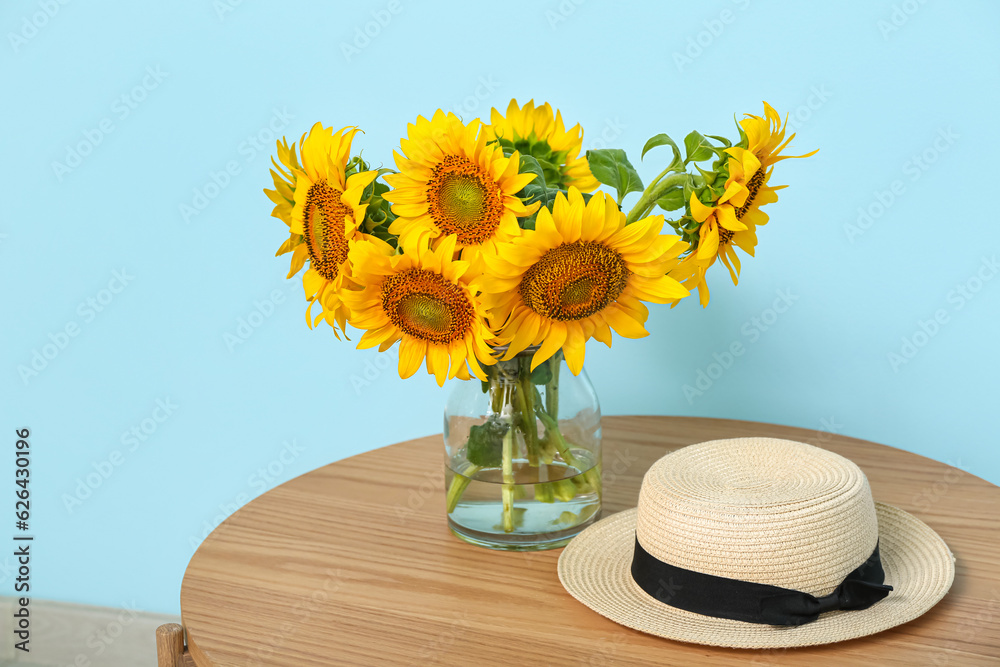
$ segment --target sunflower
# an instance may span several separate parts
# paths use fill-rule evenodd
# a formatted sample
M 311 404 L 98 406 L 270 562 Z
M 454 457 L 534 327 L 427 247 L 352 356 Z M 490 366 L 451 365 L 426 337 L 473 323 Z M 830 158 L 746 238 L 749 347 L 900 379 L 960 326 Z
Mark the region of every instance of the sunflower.
M 765 118 L 749 114 L 739 124 L 742 138 L 739 145 L 727 149 L 726 169 L 728 173 L 724 193 L 711 205 L 704 204 L 692 193 L 690 201 L 690 212 L 694 221 L 700 223 L 697 249 L 676 263 L 669 273 L 690 289 L 698 289 L 701 306 L 707 306 L 710 295 L 705 276 L 708 269 L 719 259 L 726 265 L 735 286 L 738 282 L 741 265 L 734 248 L 739 248 L 753 257 L 757 243 L 756 228 L 767 223 L 770 218 L 760 207 L 778 201 L 777 191 L 787 186 L 772 186 L 770 182 L 775 164 L 783 159 L 809 157 L 817 152 L 794 156 L 781 154 L 795 135 L 785 138 L 785 129 L 777 112 L 765 102 Z
M 294 201 L 294 192 L 296 180 L 295 172 L 301 169 L 294 142 L 289 146 L 286 139 L 282 138 L 277 144 L 278 161 L 271 157 L 274 168 L 270 170 L 275 190 L 264 189 L 264 193 L 275 205 L 272 211 L 271 215 L 283 221 L 289 228 L 289 237 L 279 248 L 275 256 L 279 256 L 294 251 L 296 247 L 303 242 L 303 237 L 290 231 Z M 304 258 L 300 261 L 294 257 L 287 278 L 290 278 L 301 269 Z
M 400 141 L 403 154 L 393 153 L 400 173 L 385 176 L 385 181 L 394 189 L 382 196 L 393 204 L 391 209 L 397 217 L 389 227 L 390 233 L 398 235 L 403 246 L 422 247 L 427 241 L 450 235 L 456 235 L 458 248 L 463 249 L 463 259 L 475 260 L 484 247 L 490 248 L 498 241 L 506 241 L 521 233 L 517 218 L 529 215 L 538 207 L 526 207 L 516 195 L 536 175 L 518 173 L 520 156 L 516 152 L 508 158 L 498 144 L 487 144 L 487 135 L 480 132 L 481 122 L 475 119 L 466 126 L 456 115 L 438 110 L 430 120 L 418 116 L 416 123 L 408 125 L 407 138 Z
M 272 163 L 275 168 L 270 170 L 275 190 L 264 189 L 264 193 L 275 205 L 271 215 L 281 220 L 290 228 L 291 222 L 291 212 L 294 204 L 295 170 L 301 170 L 294 142 L 290 146 L 283 137 L 281 141 L 276 142 L 278 161 L 272 157 Z M 281 250 L 287 251 L 283 245 L 278 254 L 285 254 Z
M 519 108 L 517 101 L 511 99 L 505 117 L 494 107 L 491 112 L 491 125 L 484 127 L 484 131 L 491 140 L 497 140 L 505 147 L 536 158 L 542 167 L 547 186 L 565 190 L 571 185 L 583 192 L 591 192 L 598 187 L 599 183 L 591 172 L 586 157 L 578 157 L 582 147 L 583 131 L 579 123 L 566 131 L 560 111 L 554 111 L 548 103 L 535 108 L 533 99 Z
M 366 205 L 360 202 L 364 190 L 377 176 L 376 170 L 347 175 L 352 139 L 359 130 L 355 128 L 344 128 L 336 132 L 317 123 L 300 141 L 300 156 L 296 157 L 294 143 L 290 148 L 285 141 L 278 145 L 279 158 L 286 169 L 275 163 L 281 174 L 272 172 L 277 190 L 267 194 L 276 204 L 273 214 L 282 219 L 289 225 L 290 238 L 279 248 L 278 254 L 292 252 L 289 278 L 296 274 L 308 259 L 309 267 L 303 276 L 304 292 L 309 305 L 306 312 L 307 322 L 311 328 L 322 318 L 330 324 L 339 339 L 348 315 L 339 298 L 347 278 L 348 241 L 362 235 L 358 230 L 364 220 Z M 324 311 L 314 319 L 311 314 L 312 305 L 318 301 Z
M 659 235 L 665 221 L 662 215 L 650 216 L 625 227 L 626 216 L 620 212 L 611 195 L 597 193 L 586 204 L 579 190 L 571 186 L 568 196 L 557 194 L 551 214 L 546 207 L 539 211 L 534 229 L 506 244 L 499 244 L 497 255 L 485 255 L 487 270 L 480 280 L 484 304 L 490 314 L 490 322 L 502 324 L 498 338 L 509 345 L 505 359 L 509 359 L 531 345 L 542 345 L 532 358 L 532 370 L 562 347 L 567 363 L 574 374 L 579 374 L 584 362 L 585 342 L 592 337 L 611 346 L 611 328 L 624 337 L 637 338 L 649 335 L 643 326 L 649 313 L 642 301 L 664 303 L 687 296 L 689 292 L 674 279 L 665 275 L 667 265 L 687 247 L 677 236 Z
M 818 151 L 813 151 L 803 155 L 781 155 L 795 137 L 794 133 L 785 138 L 786 130 L 778 114 L 768 103 L 764 102 L 765 112 L 764 118 L 748 113 L 739 124 L 744 139 L 738 145 L 725 150 L 730 156 L 728 163 L 730 174 L 727 183 L 727 188 L 733 183 L 739 183 L 745 190 L 747 196 L 734 198 L 737 219 L 751 226 L 765 225 L 770 217 L 760 209 L 764 205 L 778 201 L 777 191 L 787 186 L 771 186 L 770 181 L 774 164 L 785 159 L 809 157 Z
M 451 378 L 469 379 L 469 371 L 482 380 L 486 379 L 480 364 L 494 364 L 487 341 L 492 335 L 485 323 L 483 309 L 470 285 L 469 262 L 454 260 L 457 239 L 454 234 L 441 239 L 435 249 L 406 245 L 402 254 L 396 254 L 390 245 L 374 237 L 352 242 L 349 255 L 354 277 L 364 289 L 343 292 L 342 299 L 350 311 L 350 325 L 366 330 L 358 344 L 360 350 L 378 346 L 383 352 L 400 340 L 398 370 L 402 379 L 412 376 L 426 358 L 426 370 L 434 375 L 439 385 Z
M 708 270 L 719 258 L 728 269 L 734 284 L 738 284 L 740 261 L 735 251 L 736 246 L 753 257 L 757 240 L 755 226 L 747 226 L 737 219 L 737 209 L 732 203 L 719 201 L 710 206 L 702 204 L 692 192 L 690 203 L 691 217 L 700 224 L 697 248 L 675 263 L 667 274 L 680 281 L 687 289 L 697 289 L 702 307 L 709 303 L 710 294 L 705 277 Z M 727 189 L 727 193 L 731 193 L 733 189 Z

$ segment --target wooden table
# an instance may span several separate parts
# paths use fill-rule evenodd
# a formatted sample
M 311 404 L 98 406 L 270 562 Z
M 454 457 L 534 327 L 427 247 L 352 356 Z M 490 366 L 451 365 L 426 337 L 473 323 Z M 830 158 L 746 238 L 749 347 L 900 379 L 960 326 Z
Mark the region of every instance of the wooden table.
M 950 466 L 890 447 L 821 432 L 758 423 L 699 418 L 655 417 L 605 417 L 604 426 L 605 515 L 634 506 L 643 472 L 659 457 L 680 446 L 717 438 L 764 435 L 813 443 L 854 459 L 868 475 L 875 497 L 918 515 L 946 540 L 957 557 L 956 583 L 943 601 L 919 619 L 881 634 L 832 645 L 776 651 L 718 649 L 654 638 L 613 623 L 574 600 L 561 588 L 556 570 L 559 551 L 527 553 L 489 551 L 460 542 L 445 527 L 441 436 L 430 436 L 352 457 L 296 478 L 255 499 L 226 520 L 205 541 L 190 562 L 182 585 L 181 608 L 191 654 L 198 666 L 461 665 L 766 665 L 770 664 L 959 666 L 1000 663 L 1000 537 L 997 527 L 1000 488 Z

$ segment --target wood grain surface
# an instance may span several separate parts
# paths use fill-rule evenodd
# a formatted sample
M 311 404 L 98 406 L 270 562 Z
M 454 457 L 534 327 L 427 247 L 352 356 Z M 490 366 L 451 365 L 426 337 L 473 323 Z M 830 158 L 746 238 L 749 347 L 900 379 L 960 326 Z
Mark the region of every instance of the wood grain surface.
M 1000 488 L 951 466 L 894 448 L 822 432 L 757 423 L 701 418 L 655 417 L 605 417 L 604 422 L 605 515 L 635 506 L 642 475 L 657 458 L 678 447 L 711 439 L 763 435 L 814 443 L 852 459 L 867 473 L 876 499 L 899 506 L 923 519 L 945 539 L 957 558 L 955 584 L 944 600 L 921 618 L 878 635 L 820 647 L 760 651 L 721 649 L 668 641 L 619 626 L 578 603 L 561 588 L 556 569 L 559 551 L 525 553 L 489 551 L 466 544 L 449 534 L 445 523 L 442 443 L 439 435 L 390 446 L 340 461 L 296 478 L 255 499 L 221 524 L 204 542 L 190 562 L 182 585 L 181 608 L 191 653 L 199 666 L 447 665 L 785 665 L 923 665 L 946 666 L 1000 664 L 1000 536 L 997 528 Z

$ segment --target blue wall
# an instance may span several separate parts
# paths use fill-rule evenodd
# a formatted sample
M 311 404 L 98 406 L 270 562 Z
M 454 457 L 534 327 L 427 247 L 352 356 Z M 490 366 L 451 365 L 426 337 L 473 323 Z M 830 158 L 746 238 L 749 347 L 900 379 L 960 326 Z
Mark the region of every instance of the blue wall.
M 690 414 L 776 422 L 875 440 L 940 459 L 1000 483 L 995 417 L 997 372 L 996 183 L 999 7 L 991 2 L 786 2 L 618 3 L 576 0 L 507 3 L 495 14 L 463 2 L 272 3 L 231 0 L 153 3 L 10 0 L 0 7 L 3 108 L 0 241 L 3 329 L 2 425 L 9 446 L 16 426 L 32 428 L 36 595 L 42 597 L 175 613 L 184 566 L 209 527 L 248 499 L 295 475 L 358 452 L 439 431 L 444 394 L 426 374 L 406 382 L 375 365 L 377 356 L 305 327 L 300 283 L 283 280 L 288 261 L 272 257 L 285 232 L 264 196 L 273 129 L 295 138 L 317 120 L 337 127 L 358 123 L 367 132 L 356 141 L 370 159 L 388 161 L 408 122 L 441 106 L 472 118 L 513 98 L 550 101 L 586 128 L 587 147 L 621 146 L 637 160 L 643 142 L 655 132 L 732 134 L 734 113 L 760 112 L 762 98 L 792 115 L 799 149 L 822 148 L 813 159 L 780 163 L 775 181 L 788 183 L 737 289 L 715 270 L 712 305 L 653 309 L 647 339 L 590 348 L 587 365 L 607 413 Z M 664 156 L 653 152 L 639 170 L 648 179 Z M 0 560 L 3 595 L 12 591 L 8 562 Z M 4 456 L 1 479 L 12 480 L 12 460 Z M 743 344 L 741 357 L 725 357 L 734 342 Z

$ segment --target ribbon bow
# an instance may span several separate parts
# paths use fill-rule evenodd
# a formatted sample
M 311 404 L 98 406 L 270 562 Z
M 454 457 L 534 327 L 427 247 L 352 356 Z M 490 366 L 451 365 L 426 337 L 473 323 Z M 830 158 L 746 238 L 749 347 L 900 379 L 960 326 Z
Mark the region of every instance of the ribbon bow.
M 806 592 L 760 583 L 726 578 L 686 569 L 661 561 L 646 551 L 637 539 L 630 574 L 641 589 L 658 601 L 670 606 L 703 615 L 746 622 L 783 626 L 796 626 L 815 621 L 821 613 L 836 610 L 855 610 L 866 609 L 887 596 L 893 587 L 884 584 L 885 574 L 881 562 L 877 543 L 869 558 L 844 578 L 831 594 L 818 598 Z
M 760 617 L 763 622 L 771 625 L 796 626 L 814 621 L 822 613 L 835 610 L 854 610 L 865 609 L 886 597 L 892 589 L 892 586 L 858 579 L 846 579 L 830 594 L 819 598 L 807 593 L 795 591 L 762 598 L 760 602 Z

